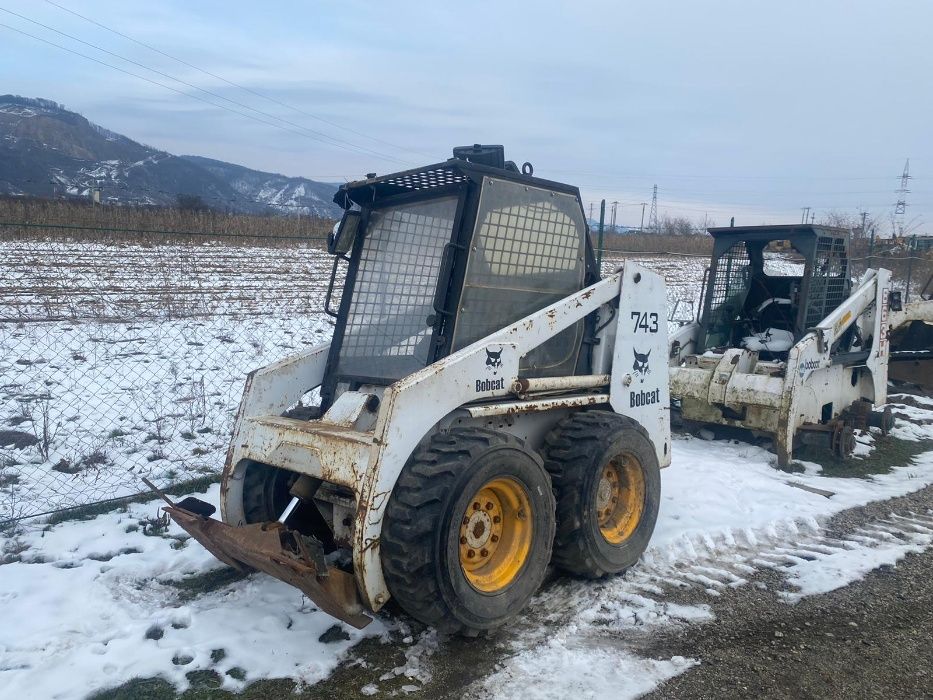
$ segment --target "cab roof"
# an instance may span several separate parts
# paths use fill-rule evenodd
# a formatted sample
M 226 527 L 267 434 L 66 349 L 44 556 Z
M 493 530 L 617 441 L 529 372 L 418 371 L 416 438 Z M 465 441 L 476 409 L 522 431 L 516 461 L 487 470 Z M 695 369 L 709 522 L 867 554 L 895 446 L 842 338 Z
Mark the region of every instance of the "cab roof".
M 787 225 L 771 225 L 749 226 L 721 227 L 706 229 L 714 238 L 726 240 L 766 241 L 789 239 L 801 237 L 816 237 L 847 238 L 849 234 L 848 229 L 828 226 L 808 224 L 791 224 Z
M 455 186 L 470 181 L 479 184 L 484 176 L 511 180 L 533 186 L 579 196 L 579 191 L 577 187 L 524 174 L 515 170 L 474 163 L 458 158 L 451 158 L 446 161 L 417 168 L 351 182 L 342 185 L 334 197 L 334 202 L 346 210 L 355 203 L 362 206 L 383 198 L 402 194 L 427 193 L 431 190 Z

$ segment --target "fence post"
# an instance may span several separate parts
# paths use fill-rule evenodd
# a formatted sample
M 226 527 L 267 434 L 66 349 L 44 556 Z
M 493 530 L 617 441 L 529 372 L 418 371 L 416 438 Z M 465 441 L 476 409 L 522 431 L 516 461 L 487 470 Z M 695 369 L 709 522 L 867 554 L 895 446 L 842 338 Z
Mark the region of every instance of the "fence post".
M 916 234 L 909 239 L 907 241 L 908 264 L 905 295 L 905 302 L 909 301 L 912 272 L 913 262 L 913 253 L 916 248 Z
M 597 262 L 597 269 L 601 277 L 601 267 L 604 239 L 604 230 L 605 210 L 606 200 L 602 199 L 600 207 L 600 216 L 598 228 L 598 239 Z

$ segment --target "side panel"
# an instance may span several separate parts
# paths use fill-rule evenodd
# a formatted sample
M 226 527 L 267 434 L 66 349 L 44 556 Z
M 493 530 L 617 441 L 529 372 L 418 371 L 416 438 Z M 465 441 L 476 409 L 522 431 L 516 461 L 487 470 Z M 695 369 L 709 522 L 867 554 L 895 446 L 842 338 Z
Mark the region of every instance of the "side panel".
M 233 434 L 229 444 L 223 473 L 221 507 L 222 516 L 225 522 L 237 522 L 244 519 L 242 508 L 242 470 L 237 474 L 235 468 L 242 455 L 240 430 L 245 418 L 265 415 L 278 416 L 299 400 L 306 391 L 321 385 L 331 344 L 324 344 L 285 358 L 265 367 L 255 370 L 248 375 L 234 424 Z
M 663 279 L 657 274 L 637 264 L 626 262 L 623 268 L 610 387 L 610 403 L 617 413 L 633 418 L 646 428 L 655 446 L 660 466 L 670 465 L 670 400 L 668 374 L 668 334 L 666 308 L 666 290 Z
M 354 536 L 354 568 L 363 599 L 372 610 L 379 610 L 389 597 L 381 566 L 379 545 L 385 508 L 402 468 L 420 441 L 438 421 L 466 403 L 509 396 L 512 382 L 518 377 L 520 357 L 619 295 L 620 274 L 616 274 L 535 313 L 397 382 L 388 388 L 383 396 L 369 463 L 373 465 L 361 487 Z

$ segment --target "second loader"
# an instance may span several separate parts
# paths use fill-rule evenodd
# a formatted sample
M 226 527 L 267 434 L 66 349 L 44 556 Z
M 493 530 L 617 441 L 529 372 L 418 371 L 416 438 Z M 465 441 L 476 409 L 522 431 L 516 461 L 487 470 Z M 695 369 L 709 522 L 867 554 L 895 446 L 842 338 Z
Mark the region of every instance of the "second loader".
M 681 417 L 686 421 L 747 429 L 772 438 L 779 466 L 790 463 L 795 446 L 803 442 L 829 447 L 839 458 L 848 456 L 855 446 L 854 429 L 876 426 L 885 432 L 894 425 L 890 408 L 877 409 L 887 401 L 889 366 L 904 363 L 899 375 L 912 381 L 928 380 L 933 300 L 903 303 L 887 269 L 869 269 L 853 284 L 848 253 L 848 230 L 803 224 L 717 228 L 710 229 L 714 244 L 712 260 L 704 281 L 699 317 L 672 334 L 669 354 L 671 393 Z M 892 351 L 889 332 L 910 329 L 910 340 L 927 346 Z

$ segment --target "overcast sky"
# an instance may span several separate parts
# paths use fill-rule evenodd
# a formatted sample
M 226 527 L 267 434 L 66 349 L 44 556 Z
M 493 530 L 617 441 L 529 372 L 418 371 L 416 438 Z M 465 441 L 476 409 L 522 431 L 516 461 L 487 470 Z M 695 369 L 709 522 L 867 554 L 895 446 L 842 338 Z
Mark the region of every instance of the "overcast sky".
M 912 176 L 907 221 L 920 231 L 933 229 L 933 114 L 933 2 L 828 0 L 562 3 L 536 2 L 306 2 L 54 0 L 61 5 L 190 64 L 184 65 L 41 0 L 0 0 L 1 7 L 146 66 L 135 65 L 3 11 L 0 22 L 173 88 L 176 92 L 0 27 L 0 92 L 52 99 L 115 131 L 169 152 L 204 155 L 261 169 L 331 181 L 354 179 L 371 170 L 382 173 L 444 159 L 452 146 L 477 142 L 505 144 L 508 158 L 534 163 L 535 174 L 580 185 L 586 203 L 603 198 L 622 202 L 620 222 L 636 226 L 655 183 L 662 214 L 743 224 L 800 221 L 802 206 L 855 214 L 862 208 L 889 223 L 905 160 L 909 156 Z

